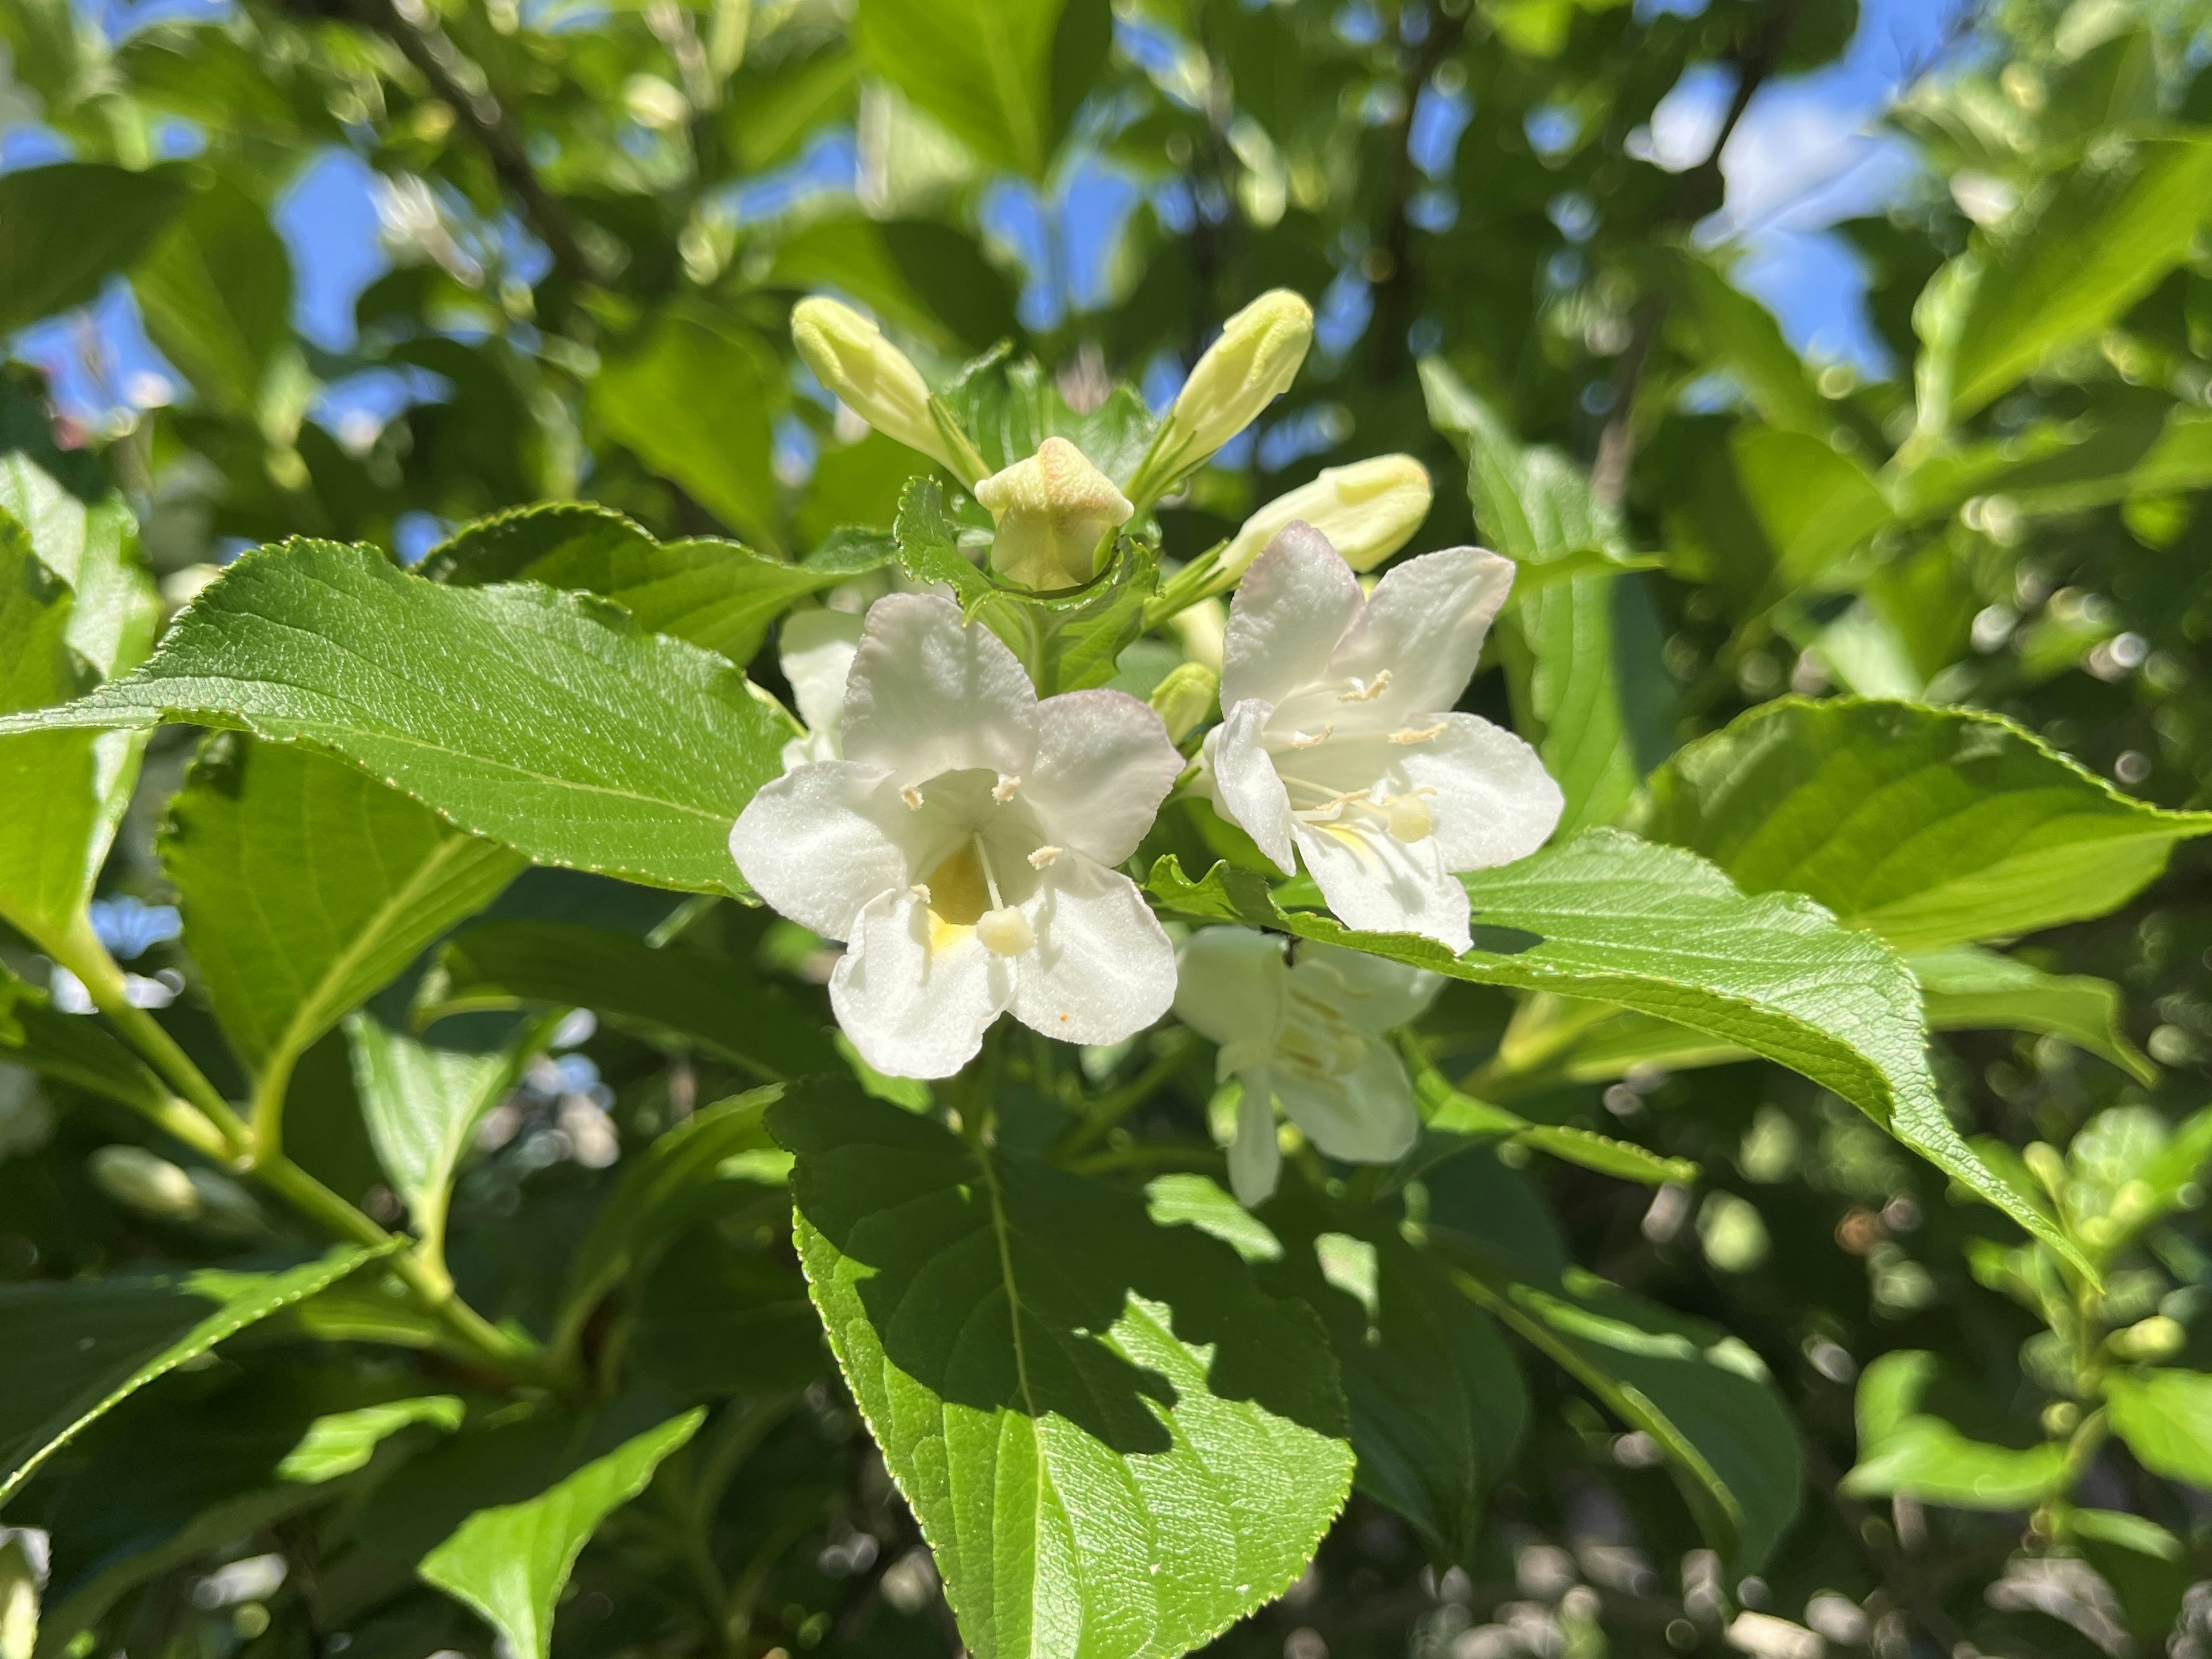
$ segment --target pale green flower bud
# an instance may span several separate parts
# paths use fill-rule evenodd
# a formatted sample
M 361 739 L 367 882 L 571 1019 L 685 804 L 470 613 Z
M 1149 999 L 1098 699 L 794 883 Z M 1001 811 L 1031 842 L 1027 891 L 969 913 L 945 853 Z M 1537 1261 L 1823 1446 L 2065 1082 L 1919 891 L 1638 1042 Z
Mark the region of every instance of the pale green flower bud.
M 887 340 L 876 323 L 836 301 L 815 295 L 800 301 L 792 313 L 791 329 L 797 352 L 820 381 L 872 428 L 941 462 L 966 481 L 973 478 L 932 411 L 930 390 L 910 360 Z
M 2112 1334 L 2108 1339 L 2108 1346 L 2118 1358 L 2131 1360 L 2154 1362 L 2171 1358 L 2186 1345 L 2186 1330 L 2173 1318 L 2160 1315 L 2149 1317 Z
M 151 1218 L 167 1221 L 189 1220 L 200 1214 L 204 1196 L 185 1170 L 142 1147 L 110 1145 L 94 1152 L 88 1161 L 89 1174 L 100 1188 L 116 1202 Z
M 1428 471 L 1410 455 L 1390 454 L 1322 471 L 1313 481 L 1271 501 L 1247 520 L 1224 552 L 1218 572 L 1224 580 L 1240 576 L 1258 554 L 1291 522 L 1302 520 L 1320 532 L 1354 571 L 1367 572 L 1404 545 L 1419 526 L 1431 506 L 1433 492 Z
M 1257 417 L 1271 401 L 1291 385 L 1307 352 L 1313 335 L 1313 310 L 1301 296 L 1288 289 L 1273 289 L 1257 298 L 1226 321 L 1222 334 L 1200 359 L 1173 404 L 1136 481 L 1139 495 L 1145 497 L 1206 459 Z
M 1109 533 L 1133 516 L 1133 503 L 1071 441 L 1060 437 L 1046 438 L 1036 454 L 975 483 L 975 499 L 993 514 L 997 527 L 990 557 L 993 569 L 1010 582 L 1037 590 L 1066 589 L 1089 581 L 1097 572 L 1097 556 Z
M 1199 662 L 1188 661 L 1176 666 L 1155 687 L 1149 700 L 1151 708 L 1161 717 L 1171 742 L 1179 744 L 1212 713 L 1218 696 L 1219 679 L 1217 672 Z
M 40 1589 L 38 1571 L 21 1537 L 10 1537 L 0 1543 L 0 1659 L 31 1659 L 35 1649 L 40 1611 Z

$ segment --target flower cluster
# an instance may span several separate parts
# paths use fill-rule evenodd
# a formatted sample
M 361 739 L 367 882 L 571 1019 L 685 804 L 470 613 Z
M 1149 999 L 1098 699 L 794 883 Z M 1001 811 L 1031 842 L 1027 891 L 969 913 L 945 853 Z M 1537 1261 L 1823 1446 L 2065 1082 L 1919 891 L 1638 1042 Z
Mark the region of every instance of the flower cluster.
M 1526 744 L 1455 707 L 1513 579 L 1510 562 L 1479 548 L 1452 548 L 1399 562 L 1366 592 L 1358 576 L 1402 548 L 1427 512 L 1430 479 L 1411 457 L 1389 456 L 1334 470 L 1255 513 L 1236 536 L 1160 587 L 1146 614 L 1165 623 L 1236 587 L 1218 645 L 1163 679 L 1152 702 L 1098 686 L 1054 694 L 1050 673 L 939 590 L 883 595 L 866 611 L 804 611 L 784 623 L 781 660 L 804 729 L 785 749 L 786 775 L 760 790 L 733 828 L 731 849 L 744 878 L 776 910 L 845 946 L 829 981 L 834 1012 L 862 1058 L 884 1073 L 949 1077 L 975 1057 L 1000 1014 L 1071 1043 L 1114 1044 L 1175 1012 L 1218 1048 L 1219 1076 L 1243 1087 L 1230 1170 L 1239 1198 L 1255 1204 L 1273 1189 L 1278 1161 L 1275 1106 L 1324 1154 L 1357 1162 L 1401 1157 L 1418 1130 L 1411 1084 L 1384 1036 L 1425 1007 L 1440 980 L 1358 952 L 1307 945 L 1291 960 L 1280 939 L 1238 927 L 1206 927 L 1176 946 L 1125 870 L 1177 782 L 1249 838 L 1286 877 L 1304 868 L 1336 916 L 1357 929 L 1419 933 L 1460 951 L 1470 946 L 1469 902 L 1457 875 L 1521 858 L 1543 844 L 1561 812 L 1561 793 Z M 1128 535 L 1150 535 L 1149 507 L 1290 384 L 1310 337 L 1311 313 L 1295 295 L 1273 294 L 1231 319 L 1125 477 L 1111 477 L 1065 434 L 992 472 L 945 404 L 872 325 L 830 301 L 807 301 L 793 325 L 803 356 L 866 419 L 943 465 L 993 519 L 990 576 L 1010 599 L 1079 589 L 1109 567 Z M 1030 633 L 1056 625 L 1039 601 Z

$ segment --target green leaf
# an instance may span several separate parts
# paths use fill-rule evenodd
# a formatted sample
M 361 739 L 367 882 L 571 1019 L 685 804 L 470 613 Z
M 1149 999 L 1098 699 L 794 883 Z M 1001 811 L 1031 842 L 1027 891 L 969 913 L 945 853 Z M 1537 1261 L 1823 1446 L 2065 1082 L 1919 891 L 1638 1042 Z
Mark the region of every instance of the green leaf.
M 1920 1399 L 1937 1376 L 1936 1356 L 1922 1351 L 1899 1351 L 1883 1355 L 1869 1365 L 1860 1380 L 1856 1403 L 1860 1461 L 1844 1478 L 1840 1489 L 1854 1498 L 1903 1495 L 1955 1508 L 2007 1510 L 2027 1509 L 2060 1491 L 2065 1479 L 2066 1448 L 2056 1441 L 2023 1449 L 1972 1440 L 1943 1418 L 1919 1410 Z
M 1838 424 L 1843 407 L 1820 395 L 1802 357 L 1788 343 L 1772 312 L 1733 284 L 1710 259 L 1687 248 L 1661 249 L 1664 269 L 1702 340 L 1707 356 L 1726 365 L 1755 408 L 1771 426 L 1826 439 Z
M 605 1517 L 642 1491 L 662 1461 L 691 1438 L 706 1413 L 700 1408 L 659 1422 L 649 1401 L 631 1399 L 582 1419 L 546 1415 L 459 1435 L 404 1467 L 382 1487 L 362 1523 L 362 1538 L 372 1546 L 412 1562 L 420 1577 L 477 1611 L 524 1659 L 549 1659 L 556 1606 L 578 1555 Z
M 1221 865 L 1193 884 L 1170 858 L 1154 866 L 1148 888 L 1164 908 L 1211 919 L 1237 921 L 1362 950 L 1462 979 L 1606 1002 L 1653 1015 L 1782 1063 L 1850 1101 L 1902 1141 L 2078 1263 L 2079 1249 L 1979 1161 L 1948 1121 L 1928 1068 L 1917 986 L 1905 965 L 1876 939 L 1838 926 L 1826 909 L 1796 895 L 1746 896 L 1703 859 L 1601 830 L 1504 868 L 1464 876 L 1476 915 L 1476 948 L 1461 958 L 1418 935 L 1354 933 L 1327 917 L 1278 909 L 1261 878 Z
M 474 1053 L 434 1048 L 390 1030 L 368 1012 L 356 1012 L 345 1021 L 361 1111 L 380 1164 L 409 1212 L 417 1234 L 433 1244 L 442 1241 L 452 1180 L 478 1124 L 511 1085 L 523 1057 L 520 1050 Z
M 623 606 L 645 631 L 684 639 L 744 665 L 758 653 L 775 619 L 797 600 L 890 562 L 888 545 L 827 549 L 832 556 L 792 565 L 734 543 L 708 538 L 662 544 L 617 513 L 583 503 L 561 502 L 514 510 L 465 527 L 430 555 L 421 568 L 426 577 L 460 587 L 526 580 L 599 594 Z
M 1473 1138 L 1509 1139 L 1597 1172 L 1649 1185 L 1695 1181 L 1701 1171 L 1693 1161 L 1662 1156 L 1639 1146 L 1571 1126 L 1533 1122 L 1508 1109 L 1454 1089 L 1408 1033 L 1401 1044 L 1414 1085 L 1418 1106 L 1431 1130 Z M 1662 1025 L 1662 1029 L 1680 1031 L 1682 1028 Z
M 2040 213 L 2021 215 L 1990 254 L 1960 321 L 1952 370 L 1950 411 L 1954 419 L 1982 408 L 2069 344 L 2092 337 L 2118 319 L 2185 258 L 2212 201 L 2212 138 L 2193 136 L 2143 139 L 2122 150 L 2118 162 L 2089 163 L 2070 173 Z
M 1284 1590 L 1301 1572 L 1342 1503 L 1353 1470 L 1342 1404 L 1322 1328 L 1309 1310 L 1261 1296 L 1232 1250 L 1194 1228 L 1155 1225 L 1141 1197 L 960 1141 L 932 1122 L 840 1088 L 787 1097 L 770 1114 L 771 1130 L 794 1153 L 799 1249 L 838 1360 L 897 1483 L 931 1543 L 968 1649 L 980 1659 L 1080 1653 L 1097 1659 L 1186 1652 Z
M 2055 1035 L 2122 1069 L 2146 1085 L 2156 1082 L 2157 1068 L 2129 1041 L 2121 1026 L 2122 995 L 2118 987 L 2094 976 L 2050 975 L 2016 959 L 1973 946 L 1959 946 L 1907 958 L 1921 985 L 1930 1030 L 2002 1029 Z
M 0 1058 L 60 1082 L 98 1093 L 151 1115 L 163 1112 L 170 1103 L 169 1092 L 144 1064 L 94 1018 L 55 1012 L 48 1004 L 46 995 L 0 967 Z
M 470 928 L 447 945 L 419 992 L 415 1019 L 422 1029 L 453 1013 L 532 1005 L 586 1007 L 614 1024 L 677 1048 L 703 1047 L 767 1082 L 843 1068 L 824 1025 L 779 988 L 761 983 L 728 959 L 677 946 L 656 947 L 632 936 L 572 924 L 489 920 Z
M 400 1245 L 396 1238 L 382 1249 L 346 1247 L 281 1272 L 244 1272 L 205 1268 L 182 1273 L 70 1282 L 43 1281 L 0 1285 L 0 1394 L 8 1429 L 0 1432 L 0 1505 L 16 1492 L 40 1465 L 90 1424 L 146 1384 L 204 1353 L 252 1323 L 304 1299 L 370 1259 Z
M 308 750 L 224 735 L 204 748 L 172 805 L 160 844 L 164 870 L 179 892 L 188 939 L 217 1018 L 235 1051 L 271 1091 L 281 1090 L 299 1055 L 456 922 L 487 905 L 525 866 L 507 847 L 455 830 L 427 807 L 341 762 Z
M 2142 1463 L 2154 1473 L 2203 1490 L 2212 1490 L 2212 1375 L 2172 1369 L 2116 1370 L 2106 1379 L 2106 1396 L 2112 1427 Z
M 1003 346 L 966 366 L 958 380 L 944 394 L 944 400 L 988 465 L 999 470 L 1031 456 L 1048 436 L 1061 436 L 1074 444 L 1095 466 L 1125 484 L 1140 465 L 1158 424 L 1139 395 L 1126 385 L 1117 386 L 1096 410 L 1079 415 L 1066 404 L 1052 376 L 1033 358 L 1013 356 Z
M 1685 747 L 1651 778 L 1648 799 L 1629 823 L 1650 838 L 1690 848 L 1717 863 L 1747 892 L 1788 890 L 1811 895 L 1847 921 L 1911 952 L 2022 933 L 2112 911 L 2160 873 L 2174 842 L 2212 830 L 2212 814 L 2164 811 L 2124 796 L 2007 720 L 1985 712 L 1870 700 L 1784 698 L 1757 707 L 1720 732 Z
M 866 67 L 894 84 L 970 147 L 985 161 L 1042 180 L 1061 136 L 1053 95 L 1053 46 L 1064 0 L 861 0 L 851 27 L 854 44 Z
M 67 161 L 0 174 L 0 333 L 10 334 L 33 322 L 94 299 L 104 277 L 134 263 L 185 200 L 187 191 L 182 167 L 167 164 L 137 173 L 104 163 Z
M 608 434 L 732 528 L 770 546 L 775 542 L 777 487 L 769 465 L 773 418 L 786 399 L 784 378 L 774 354 L 754 333 L 688 303 L 665 310 L 634 352 L 610 358 L 591 386 L 591 407 Z
M 102 678 L 112 678 L 139 664 L 152 647 L 160 618 L 158 597 L 139 552 L 136 520 L 121 495 L 86 477 L 68 483 L 28 454 L 17 450 L 0 454 L 0 509 L 13 516 L 28 534 L 33 552 L 73 592 L 74 604 L 67 634 L 68 644 Z M 52 454 L 47 458 L 59 466 L 65 458 Z
M 133 276 L 149 337 L 209 403 L 226 413 L 252 416 L 260 409 L 270 368 L 279 351 L 290 344 L 291 272 L 286 250 L 264 206 L 236 183 L 218 175 L 195 192 Z
M 726 845 L 731 824 L 757 787 L 778 774 L 787 725 L 726 660 L 683 642 L 641 635 L 626 614 L 602 601 L 524 586 L 470 591 L 441 586 L 401 571 L 371 548 L 299 540 L 246 553 L 191 607 L 144 668 L 54 714 L 0 719 L 0 735 L 43 726 L 149 726 L 166 716 L 329 750 L 420 800 L 462 829 L 501 841 L 534 860 L 694 891 L 736 891 L 740 884 Z
M 1820 586 L 1838 562 L 1895 520 L 1888 496 L 1865 467 L 1822 439 L 1792 431 L 1745 426 L 1731 435 L 1729 448 L 1742 494 L 1765 543 L 1765 574 L 1750 597 L 1752 604 L 1766 605 L 1808 586 Z

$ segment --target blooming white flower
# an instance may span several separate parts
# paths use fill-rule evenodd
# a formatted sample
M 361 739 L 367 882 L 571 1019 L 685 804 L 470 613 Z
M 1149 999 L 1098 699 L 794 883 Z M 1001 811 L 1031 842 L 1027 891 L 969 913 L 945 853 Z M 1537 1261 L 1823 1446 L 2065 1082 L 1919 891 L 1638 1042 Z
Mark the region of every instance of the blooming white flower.
M 1223 723 L 1207 736 L 1200 787 L 1287 875 L 1296 850 L 1337 917 L 1358 929 L 1418 932 L 1462 952 L 1471 946 L 1468 897 L 1454 873 L 1508 863 L 1537 849 L 1557 825 L 1564 799 L 1535 753 L 1516 737 L 1473 714 L 1449 712 L 1473 675 L 1486 630 L 1509 592 L 1514 567 L 1499 556 L 1471 546 L 1433 552 L 1393 568 L 1365 599 L 1355 574 L 1316 530 L 1293 523 L 1252 563 L 1231 608 L 1222 675 Z
M 1217 1078 L 1240 1079 L 1243 1088 L 1229 1163 L 1232 1190 L 1247 1207 L 1261 1203 L 1274 1189 L 1279 1166 L 1274 1104 L 1326 1155 L 1349 1162 L 1388 1163 L 1410 1149 L 1419 1131 L 1413 1087 L 1403 1064 L 1382 1036 L 1425 1012 L 1444 982 L 1435 974 L 1342 948 L 1301 942 L 1294 965 L 1285 961 L 1283 939 L 1252 930 L 1218 926 L 1198 932 L 1181 948 L 1175 1011 L 1183 1022 L 1218 1044 Z
M 805 763 L 760 789 L 732 829 L 732 852 L 747 880 L 779 912 L 848 946 L 830 981 L 838 1020 L 867 1063 L 889 1074 L 951 1076 L 978 1052 L 986 1030 L 1006 1011 L 1045 1035 L 1085 1045 L 1117 1042 L 1161 1017 L 1175 994 L 1174 949 L 1132 881 L 1112 867 L 1133 853 L 1182 766 L 1157 714 L 1131 696 L 1099 689 L 1040 700 L 1011 650 L 940 597 L 896 594 L 870 610 L 846 687 L 841 720 L 844 759 Z
M 786 743 L 781 755 L 786 772 L 803 764 L 840 758 L 842 716 L 847 683 L 865 623 L 857 613 L 825 609 L 793 613 L 784 621 L 779 638 L 779 662 L 807 733 Z
M 1111 480 L 1064 436 L 1046 438 L 1035 454 L 976 483 L 975 499 L 994 515 L 996 531 L 990 556 L 993 568 L 1009 580 L 1033 589 L 1053 590 L 1081 586 L 1097 574 L 1096 556 L 1106 535 L 1133 516 L 1133 505 Z
M 1322 532 L 1353 571 L 1367 572 L 1403 546 L 1419 527 L 1432 502 L 1433 489 L 1426 469 L 1409 455 L 1390 454 L 1322 471 L 1314 480 L 1271 501 L 1248 518 L 1224 550 L 1217 568 L 1221 578 L 1240 576 L 1262 549 L 1293 521 L 1304 520 Z

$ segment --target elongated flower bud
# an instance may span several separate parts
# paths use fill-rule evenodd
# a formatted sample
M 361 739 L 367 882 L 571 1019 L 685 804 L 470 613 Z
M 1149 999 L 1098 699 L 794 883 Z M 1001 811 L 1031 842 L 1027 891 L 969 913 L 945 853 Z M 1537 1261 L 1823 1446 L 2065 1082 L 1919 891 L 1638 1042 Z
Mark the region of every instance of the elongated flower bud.
M 0 1540 L 0 1659 L 31 1659 L 36 1645 L 40 1607 L 40 1573 L 21 1536 Z
M 1198 662 L 1188 661 L 1177 665 L 1153 689 L 1149 705 L 1160 715 L 1171 742 L 1179 744 L 1212 712 L 1218 695 L 1218 673 Z
M 991 554 L 992 568 L 1008 581 L 1038 590 L 1064 589 L 1086 582 L 1096 574 L 1097 552 L 1109 532 L 1128 520 L 1134 510 L 1128 498 L 1067 439 L 1048 437 L 1035 454 L 976 483 L 975 499 L 993 514 L 997 527 Z
M 92 1153 L 88 1168 L 95 1183 L 115 1202 L 152 1218 L 170 1221 L 190 1220 L 201 1212 L 203 1198 L 186 1170 L 141 1147 L 111 1145 Z
M 1257 555 L 1291 522 L 1303 520 L 1320 532 L 1354 571 L 1366 572 L 1403 546 L 1422 523 L 1433 499 L 1431 480 L 1426 470 L 1409 455 L 1392 454 L 1322 471 L 1313 481 L 1271 501 L 1247 520 L 1224 551 L 1218 569 L 1222 578 L 1239 577 Z
M 886 340 L 876 323 L 836 301 L 817 296 L 801 301 L 792 313 L 791 331 L 797 351 L 819 380 L 873 428 L 939 461 L 964 477 L 969 476 L 932 414 L 930 390 L 909 359 Z
M 1206 459 L 1253 421 L 1292 381 L 1310 347 L 1313 332 L 1312 308 L 1301 296 L 1286 289 L 1266 292 L 1227 320 L 1221 335 L 1200 359 L 1173 404 L 1137 482 L 1146 495 Z
M 2153 1363 L 2171 1358 L 2186 1346 L 2187 1335 L 2185 1328 L 2169 1316 L 2154 1316 L 2111 1334 L 2106 1344 L 2115 1355 L 2124 1359 Z

